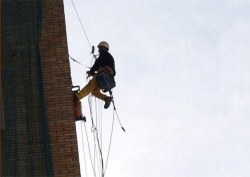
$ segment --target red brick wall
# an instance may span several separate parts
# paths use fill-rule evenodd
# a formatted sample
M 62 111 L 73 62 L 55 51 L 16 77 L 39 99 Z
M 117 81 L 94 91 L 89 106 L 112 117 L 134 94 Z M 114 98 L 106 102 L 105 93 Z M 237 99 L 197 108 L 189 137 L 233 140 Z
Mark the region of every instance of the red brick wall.
M 37 24 L 39 23 L 41 19 L 36 17 L 39 11 L 37 7 L 41 7 L 40 1 L 1 1 L 1 20 L 2 24 L 1 29 L 1 42 L 5 45 L 1 45 L 1 51 L 3 68 L 1 67 L 1 85 L 3 101 L 4 117 L 4 129 L 1 133 L 1 156 L 2 166 L 1 176 L 46 176 L 47 172 L 46 159 L 46 155 L 44 132 L 44 117 L 46 117 L 43 111 L 41 96 L 40 68 L 38 62 L 38 53 L 36 48 L 40 29 Z
M 41 55 L 45 95 L 50 138 L 54 175 L 59 177 L 64 176 L 80 176 L 80 170 L 75 122 L 74 119 L 74 114 L 73 101 L 71 89 L 71 83 L 70 68 L 68 56 L 67 42 L 63 0 L 44 0 L 43 3 L 42 22 L 42 26 L 40 42 L 40 55 Z

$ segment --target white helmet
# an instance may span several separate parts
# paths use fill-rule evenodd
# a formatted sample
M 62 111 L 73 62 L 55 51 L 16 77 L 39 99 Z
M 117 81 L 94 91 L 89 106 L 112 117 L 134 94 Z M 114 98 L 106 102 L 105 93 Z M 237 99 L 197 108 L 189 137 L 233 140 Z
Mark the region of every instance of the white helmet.
M 98 45 L 98 47 L 104 47 L 108 49 L 109 51 L 109 44 L 105 41 L 101 41 Z

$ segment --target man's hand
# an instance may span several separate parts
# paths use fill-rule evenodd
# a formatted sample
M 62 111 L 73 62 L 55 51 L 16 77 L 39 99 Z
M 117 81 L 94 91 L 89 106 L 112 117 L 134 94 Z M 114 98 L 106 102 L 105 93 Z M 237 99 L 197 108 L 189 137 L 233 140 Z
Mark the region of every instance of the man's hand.
M 90 71 L 85 72 L 87 73 L 87 78 L 91 76 L 91 75 Z

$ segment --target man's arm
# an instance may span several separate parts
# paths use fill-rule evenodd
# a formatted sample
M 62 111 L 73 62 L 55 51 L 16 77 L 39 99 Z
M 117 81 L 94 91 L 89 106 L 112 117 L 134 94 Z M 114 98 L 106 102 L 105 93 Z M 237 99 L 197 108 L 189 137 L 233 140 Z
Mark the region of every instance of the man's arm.
M 94 64 L 91 68 L 89 72 L 91 76 L 92 75 L 93 76 L 96 70 L 97 71 L 99 67 L 99 59 L 97 59 Z

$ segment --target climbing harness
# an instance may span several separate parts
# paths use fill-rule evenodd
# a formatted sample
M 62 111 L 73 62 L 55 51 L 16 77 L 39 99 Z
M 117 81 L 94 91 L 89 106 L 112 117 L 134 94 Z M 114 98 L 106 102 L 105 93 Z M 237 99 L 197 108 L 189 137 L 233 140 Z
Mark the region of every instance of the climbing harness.
M 113 113 L 112 126 L 108 149 L 107 154 L 103 153 L 102 140 L 102 124 L 101 113 L 102 108 L 100 105 L 99 113 L 97 106 L 95 107 L 96 113 L 96 120 L 94 120 L 93 115 L 92 106 L 91 95 L 88 96 L 89 100 L 90 119 L 92 124 L 91 131 L 93 134 L 93 148 L 92 150 L 90 140 L 88 136 L 86 124 L 86 118 L 82 115 L 81 108 L 81 101 L 74 101 L 75 114 L 76 120 L 78 119 L 83 124 L 84 122 L 85 132 L 86 139 L 82 138 L 82 143 L 84 153 L 85 169 L 86 176 L 88 176 L 87 170 L 87 166 L 85 150 L 84 145 L 88 148 L 91 166 L 92 166 L 93 174 L 95 177 L 99 176 L 104 177 L 106 173 L 110 152 L 113 133 L 114 122 L 115 113 L 122 129 L 125 133 L 125 129 L 122 126 L 115 107 L 113 95 L 111 90 L 117 85 L 114 78 L 105 68 L 103 70 L 97 73 L 97 80 L 98 84 L 103 92 L 109 92 L 114 109 L 113 108 Z M 78 14 L 75 6 L 72 0 L 71 0 L 79 20 L 90 47 L 92 48 L 90 53 L 93 57 L 92 56 L 91 67 L 93 62 L 93 59 L 97 59 L 98 55 L 95 55 L 95 47 L 91 45 L 80 18 Z M 70 59 L 81 65 L 83 64 L 70 56 L 69 57 Z M 78 92 L 81 88 L 78 86 L 74 86 L 75 91 Z M 83 137 L 82 126 L 81 127 L 82 136 Z M 104 157 L 107 159 L 104 162 Z M 88 143 L 84 144 L 84 141 Z
M 109 91 L 116 86 L 116 84 L 113 76 L 110 75 L 108 71 L 104 69 L 102 72 L 98 73 L 96 78 L 97 78 L 98 83 L 103 92 L 105 92 Z

